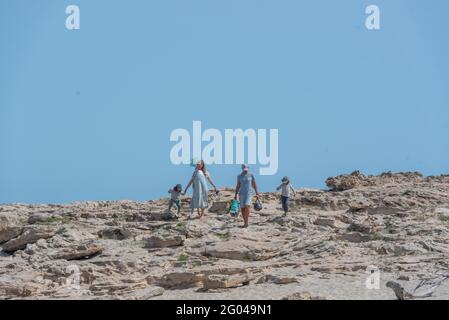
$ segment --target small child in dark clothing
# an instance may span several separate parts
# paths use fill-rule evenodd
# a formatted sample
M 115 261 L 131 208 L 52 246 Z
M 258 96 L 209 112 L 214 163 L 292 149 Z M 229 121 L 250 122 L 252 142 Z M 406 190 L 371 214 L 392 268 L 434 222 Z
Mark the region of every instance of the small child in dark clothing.
M 281 197 L 282 207 L 284 211 L 285 216 L 286 215 L 289 209 L 288 207 L 290 195 L 291 191 L 292 192 L 294 196 L 296 193 L 293 187 L 290 182 L 288 177 L 284 177 L 282 180 L 282 184 L 276 188 L 277 191 L 281 190 Z
M 168 210 L 169 210 L 169 212 L 174 204 L 177 208 L 177 212 L 179 215 L 181 207 L 179 196 L 180 197 L 182 190 L 182 186 L 179 184 L 178 184 L 172 189 L 168 190 L 168 194 L 169 192 L 171 194 L 171 198 L 170 198 Z

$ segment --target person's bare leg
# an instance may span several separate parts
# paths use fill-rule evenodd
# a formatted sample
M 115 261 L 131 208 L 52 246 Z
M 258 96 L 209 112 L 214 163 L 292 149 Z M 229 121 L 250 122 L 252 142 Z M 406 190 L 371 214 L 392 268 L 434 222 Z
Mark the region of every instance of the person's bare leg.
M 244 222 L 244 226 L 242 227 L 248 227 L 249 211 L 249 206 L 246 206 L 246 207 L 242 209 L 242 214 Z
M 203 217 L 205 208 L 200 208 L 200 213 L 199 214 L 200 218 Z

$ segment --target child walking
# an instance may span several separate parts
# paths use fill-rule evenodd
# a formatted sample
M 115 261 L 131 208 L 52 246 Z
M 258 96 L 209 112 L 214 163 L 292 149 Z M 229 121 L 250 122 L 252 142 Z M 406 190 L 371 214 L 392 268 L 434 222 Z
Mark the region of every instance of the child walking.
M 289 206 L 288 208 L 289 203 L 289 199 L 292 192 L 293 195 L 297 194 L 296 193 L 293 187 L 290 182 L 289 178 L 287 177 L 283 177 L 281 185 L 278 186 L 276 190 L 278 191 L 281 190 L 281 196 L 282 208 L 284 211 L 284 215 L 288 214 Z
M 171 198 L 170 198 L 168 210 L 169 210 L 169 212 L 174 204 L 177 208 L 177 212 L 179 215 L 181 209 L 180 200 L 179 198 L 182 192 L 182 188 L 181 184 L 177 184 L 173 189 L 168 190 L 168 194 L 169 192 L 171 194 Z

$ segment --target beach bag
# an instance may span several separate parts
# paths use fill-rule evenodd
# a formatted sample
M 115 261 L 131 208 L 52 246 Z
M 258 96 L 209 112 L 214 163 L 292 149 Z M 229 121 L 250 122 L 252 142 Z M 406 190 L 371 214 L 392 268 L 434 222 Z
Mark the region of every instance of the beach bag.
M 260 198 L 257 198 L 253 205 L 255 211 L 259 211 L 262 210 L 262 205 L 259 199 Z
M 232 217 L 236 217 L 238 216 L 239 208 L 239 203 L 236 199 L 232 199 L 229 204 L 229 212 Z

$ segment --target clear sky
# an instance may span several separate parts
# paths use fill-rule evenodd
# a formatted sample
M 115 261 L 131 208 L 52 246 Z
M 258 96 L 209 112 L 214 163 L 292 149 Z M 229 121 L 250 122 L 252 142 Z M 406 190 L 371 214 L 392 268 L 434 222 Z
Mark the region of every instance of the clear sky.
M 177 127 L 191 130 L 192 120 L 201 120 L 204 128 L 279 128 L 279 170 L 277 175 L 257 177 L 262 191 L 274 190 L 283 175 L 289 175 L 295 187 L 324 187 L 324 180 L 329 176 L 359 170 L 370 175 L 386 171 L 420 171 L 427 175 L 449 173 L 449 167 L 449 0 L 306 0 L 131 0 L 0 0 L 0 203 L 20 202 L 31 203 L 126 199 L 142 200 L 165 196 L 168 188 L 178 183 L 185 186 L 192 173 L 191 166 L 173 166 L 168 155 L 173 144 L 169 140 L 170 132 Z M 210 165 L 209 170 L 218 186 L 234 185 L 239 165 Z M 381 31 L 370 31 L 365 28 L 365 7 L 371 4 L 379 5 L 381 12 Z M 71 4 L 79 5 L 81 12 L 81 30 L 70 31 L 65 28 L 65 7 Z

